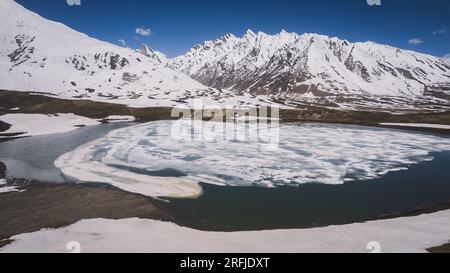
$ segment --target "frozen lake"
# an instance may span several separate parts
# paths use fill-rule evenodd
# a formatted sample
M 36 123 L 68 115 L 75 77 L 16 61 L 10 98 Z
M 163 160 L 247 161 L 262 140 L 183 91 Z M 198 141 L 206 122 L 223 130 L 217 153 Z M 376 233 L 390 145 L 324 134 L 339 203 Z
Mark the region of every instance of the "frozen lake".
M 289 228 L 303 228 L 350 223 L 371 220 L 382 214 L 404 211 L 422 205 L 448 201 L 450 197 L 450 138 L 440 135 L 360 126 L 306 123 L 280 124 L 279 133 L 276 145 L 267 138 L 267 131 L 262 132 L 262 139 L 228 138 L 219 125 L 213 133 L 201 134 L 195 130 L 185 131 L 173 130 L 174 121 L 160 121 L 144 124 L 111 124 L 83 128 L 69 133 L 21 139 L 0 143 L 0 160 L 5 162 L 8 168 L 8 175 L 35 180 L 63 183 L 77 180 L 109 184 L 127 191 L 150 196 L 188 196 L 200 189 L 203 193 L 195 198 L 164 198 L 171 201 L 160 203 L 181 222 L 201 229 L 224 230 L 239 230 Z M 238 127 L 237 132 L 246 128 Z M 267 149 L 266 144 L 273 144 Z

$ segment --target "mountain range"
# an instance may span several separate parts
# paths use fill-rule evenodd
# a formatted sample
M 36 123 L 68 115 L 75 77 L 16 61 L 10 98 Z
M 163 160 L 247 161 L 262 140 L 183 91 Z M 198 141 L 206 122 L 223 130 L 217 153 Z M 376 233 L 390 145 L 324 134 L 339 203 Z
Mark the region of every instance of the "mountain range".
M 210 88 L 182 73 L 166 67 L 166 60 L 164 55 L 145 46 L 140 50 L 121 47 L 89 37 L 62 24 L 48 20 L 26 9 L 12 0 L 0 0 L 0 89 L 6 90 L 40 92 L 67 99 L 84 99 L 122 104 L 137 107 L 171 106 L 189 103 L 195 98 L 204 98 L 205 103 L 243 105 L 263 104 L 266 98 L 257 98 L 253 96 L 236 96 L 232 91 Z
M 404 100 L 406 98 L 415 102 L 427 100 L 439 103 L 436 98 L 445 98 L 442 103 L 449 99 L 450 75 L 450 66 L 442 59 L 432 56 L 369 42 L 361 43 L 352 43 L 346 40 L 315 34 L 306 34 L 300 35 L 283 31 L 276 35 L 269 35 L 262 32 L 255 33 L 249 29 L 243 37 L 237 37 L 232 34 L 228 34 L 214 41 L 208 41 L 193 48 L 185 55 L 169 60 L 168 66 L 186 74 L 208 86 L 219 88 L 230 88 L 242 93 L 262 94 L 286 101 L 305 102 L 303 101 L 319 102 L 340 106 L 355 100 L 368 102 L 375 97 L 374 105 L 381 100 L 376 98 Z
M 370 42 L 354 43 L 339 38 L 307 33 L 301 35 L 284 31 L 275 35 L 249 31 L 241 38 L 230 33 L 218 39 L 197 45 L 184 55 L 171 59 L 145 45 L 139 50 L 121 47 L 89 37 L 62 24 L 48 20 L 24 8 L 12 0 L 0 0 L 0 89 L 9 90 L 41 92 L 64 98 L 106 101 L 139 107 L 156 106 L 167 106 L 190 103 L 195 98 L 201 97 L 213 104 L 256 105 L 276 103 L 294 107 L 313 105 L 344 109 L 403 110 L 417 109 L 438 111 L 450 108 L 450 64 L 442 58 Z

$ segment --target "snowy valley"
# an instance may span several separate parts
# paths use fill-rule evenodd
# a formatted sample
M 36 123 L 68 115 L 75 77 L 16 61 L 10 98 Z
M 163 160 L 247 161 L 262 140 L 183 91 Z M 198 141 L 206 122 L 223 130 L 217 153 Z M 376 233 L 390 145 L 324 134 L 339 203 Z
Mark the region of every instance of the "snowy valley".
M 12 0 L 0 1 L 0 90 L 39 92 L 67 99 L 83 99 L 116 103 L 137 107 L 171 106 L 192 103 L 193 98 L 203 98 L 210 104 L 245 106 L 251 105 L 280 104 L 295 107 L 312 105 L 341 109 L 386 110 L 390 111 L 417 110 L 439 111 L 449 109 L 450 83 L 450 66 L 442 59 L 432 56 L 368 42 L 364 43 L 352 43 L 348 41 L 316 34 L 297 34 L 284 31 L 276 35 L 269 35 L 262 32 L 255 33 L 250 30 L 241 38 L 228 34 L 219 39 L 198 45 L 184 55 L 171 59 L 145 45 L 139 50 L 121 47 L 97 40 L 71 29 L 65 25 L 48 20 L 24 8 Z

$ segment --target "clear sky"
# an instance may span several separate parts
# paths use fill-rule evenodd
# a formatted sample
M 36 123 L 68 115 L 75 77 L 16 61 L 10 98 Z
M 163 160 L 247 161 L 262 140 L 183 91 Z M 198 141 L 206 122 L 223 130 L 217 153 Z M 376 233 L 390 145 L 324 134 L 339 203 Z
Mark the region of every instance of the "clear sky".
M 303 33 L 307 32 L 335 36 L 352 41 L 372 41 L 439 56 L 443 56 L 450 53 L 450 0 L 381 0 L 381 6 L 369 6 L 365 0 L 192 0 L 81 0 L 81 6 L 71 6 L 66 3 L 74 0 L 16 0 L 22 5 L 49 19 L 58 21 L 96 38 L 118 44 L 125 42 L 127 46 L 137 48 L 143 42 L 171 57 L 183 54 L 193 46 L 206 40 L 218 38 L 227 33 L 242 35 L 248 29 L 274 34 L 284 29 L 290 32 Z

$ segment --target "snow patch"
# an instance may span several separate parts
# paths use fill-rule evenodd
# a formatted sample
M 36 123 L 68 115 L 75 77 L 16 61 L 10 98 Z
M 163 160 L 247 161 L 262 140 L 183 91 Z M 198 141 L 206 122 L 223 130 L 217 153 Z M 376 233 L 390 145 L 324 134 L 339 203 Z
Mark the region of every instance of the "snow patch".
M 387 126 L 396 126 L 405 127 L 424 128 L 441 129 L 445 129 L 450 130 L 450 125 L 431 124 L 412 123 L 380 123 L 380 125 Z
M 106 117 L 104 120 L 108 121 L 109 123 L 120 122 L 133 122 L 137 119 L 133 116 L 126 116 L 116 115 L 113 115 Z
M 4 134 L 17 134 L 21 137 L 30 136 L 35 136 L 59 133 L 67 132 L 75 130 L 80 127 L 100 124 L 98 121 L 88 118 L 71 114 L 44 115 L 42 114 L 8 114 L 0 117 L 1 121 L 11 125 L 10 129 L 5 132 L 1 132 Z
M 7 186 L 7 181 L 4 179 L 0 179 L 0 194 L 4 193 L 13 192 L 22 192 L 15 187 L 11 186 Z
M 164 253 L 308 253 L 312 252 L 331 253 L 369 253 L 368 247 L 370 242 L 374 242 L 381 247 L 380 251 L 384 253 L 423 253 L 428 248 L 441 245 L 447 243 L 450 235 L 449 229 L 450 223 L 450 210 L 437 213 L 408 218 L 403 218 L 313 229 L 237 232 L 229 233 L 200 231 L 178 226 L 172 223 L 160 222 L 155 220 L 133 219 L 112 220 L 100 219 L 83 220 L 73 225 L 58 229 L 46 229 L 36 232 L 12 237 L 13 242 L 0 250 L 5 253 L 26 252 L 47 252 L 56 253 L 67 252 L 66 248 L 67 242 L 76 241 L 80 243 L 82 252 L 115 252 Z

